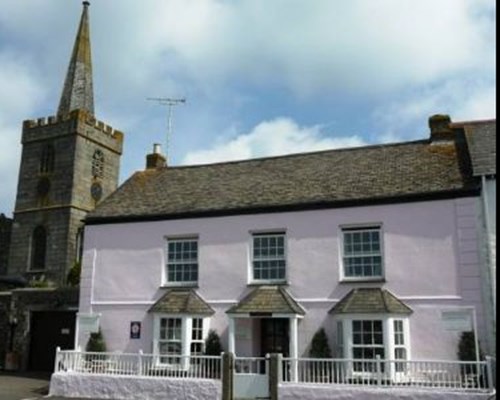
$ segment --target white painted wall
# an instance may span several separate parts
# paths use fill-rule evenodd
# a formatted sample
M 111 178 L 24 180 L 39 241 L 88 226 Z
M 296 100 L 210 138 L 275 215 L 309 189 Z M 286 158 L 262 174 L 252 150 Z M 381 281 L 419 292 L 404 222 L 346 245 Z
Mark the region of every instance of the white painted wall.
M 463 393 L 441 390 L 415 390 L 407 388 L 401 390 L 397 389 L 367 388 L 363 389 L 344 386 L 310 385 L 281 384 L 279 388 L 279 399 L 282 400 L 377 400 L 486 400 L 491 396 L 487 394 L 471 393 Z
M 439 311 L 453 307 L 475 306 L 480 336 L 484 338 L 484 313 L 478 268 L 477 227 L 478 202 L 476 198 L 310 211 L 161 221 L 86 226 L 82 276 L 80 287 L 80 312 L 100 313 L 103 332 L 110 351 L 134 352 L 140 349 L 147 353 L 152 351 L 152 317 L 146 312 L 167 290 L 161 287 L 165 259 L 164 236 L 197 235 L 199 239 L 199 283 L 197 291 L 216 311 L 210 323 L 221 335 L 223 345 L 227 344 L 228 319 L 226 311 L 249 292 L 249 255 L 252 231 L 284 229 L 287 236 L 287 289 L 307 312 L 299 324 L 299 356 L 306 356 L 312 336 L 321 326 L 325 327 L 333 348 L 334 329 L 332 316 L 327 312 L 353 288 L 370 286 L 385 287 L 415 310 L 410 318 L 411 346 L 413 359 L 456 359 L 457 334 L 443 330 Z M 342 225 L 382 223 L 383 229 L 385 282 L 372 284 L 340 282 L 340 234 Z M 138 340 L 129 338 L 130 321 L 142 321 L 142 337 Z M 242 342 L 238 344 L 246 355 L 257 347 Z M 87 339 L 85 335 L 80 335 L 77 342 L 84 348 Z
M 220 400 L 222 395 L 222 385 L 220 381 L 195 379 L 143 378 L 123 376 L 113 376 L 58 373 L 54 373 L 51 378 L 49 396 L 61 396 L 71 398 L 108 399 L 137 400 L 138 398 L 150 400 L 191 400 L 195 399 L 212 400 Z

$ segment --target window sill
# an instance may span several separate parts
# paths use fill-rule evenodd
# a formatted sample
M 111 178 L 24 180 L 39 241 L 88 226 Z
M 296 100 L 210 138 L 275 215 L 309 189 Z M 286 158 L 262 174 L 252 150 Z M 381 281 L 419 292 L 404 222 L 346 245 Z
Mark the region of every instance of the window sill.
M 180 282 L 178 283 L 162 283 L 164 284 L 160 285 L 160 288 L 170 288 L 168 289 L 177 288 L 199 288 L 199 284 L 196 282 L 188 282 L 184 283 Z
M 29 274 L 34 274 L 47 273 L 47 270 L 45 269 L 39 269 L 35 270 L 27 270 L 26 273 Z
M 267 285 L 276 286 L 287 286 L 289 285 L 287 281 L 285 280 L 264 280 L 260 281 L 253 281 L 248 283 L 247 286 L 251 286 L 251 287 Z
M 386 283 L 386 279 L 382 277 L 377 277 L 379 278 L 344 278 L 339 281 L 340 284 L 344 284 L 363 283 Z

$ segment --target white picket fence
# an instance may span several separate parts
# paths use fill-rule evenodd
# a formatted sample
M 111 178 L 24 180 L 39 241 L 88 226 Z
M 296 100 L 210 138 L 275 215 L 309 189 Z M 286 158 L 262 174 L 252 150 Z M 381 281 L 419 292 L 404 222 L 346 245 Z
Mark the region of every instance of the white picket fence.
M 486 361 L 474 362 L 446 361 L 418 361 L 370 359 L 365 360 L 351 359 L 281 358 L 280 367 L 281 371 L 276 371 L 282 384 L 354 385 L 358 386 L 442 389 L 464 391 L 494 392 L 495 382 L 496 359 L 487 356 Z M 61 350 L 57 348 L 54 372 L 61 373 L 96 374 L 114 376 L 134 376 L 156 378 L 205 379 L 221 380 L 223 375 L 222 356 L 183 356 L 122 353 L 83 352 L 78 350 Z M 235 357 L 234 362 L 234 372 L 237 386 L 248 387 L 253 386 L 258 381 L 262 387 L 269 377 L 269 363 L 267 358 Z
M 62 350 L 58 348 L 56 352 L 55 365 L 55 372 L 64 373 L 97 374 L 119 376 L 162 377 L 177 378 L 214 379 L 220 380 L 222 376 L 222 358 L 218 356 L 162 356 L 149 354 L 137 353 L 84 352 L 76 350 Z
M 410 388 L 434 388 L 467 391 L 479 391 L 492 392 L 494 388 L 494 378 L 493 371 L 496 366 L 496 360 L 488 357 L 486 361 L 476 362 L 444 361 L 416 361 L 371 359 L 367 360 L 353 359 L 302 359 L 282 358 L 282 383 L 296 383 L 342 385 L 351 385 Z

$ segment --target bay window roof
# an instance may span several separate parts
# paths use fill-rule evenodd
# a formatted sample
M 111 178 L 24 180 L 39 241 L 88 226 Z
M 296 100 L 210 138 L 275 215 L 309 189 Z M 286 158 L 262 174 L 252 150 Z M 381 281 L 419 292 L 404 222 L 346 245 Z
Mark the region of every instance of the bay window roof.
M 333 314 L 410 314 L 414 311 L 390 292 L 380 288 L 357 288 L 352 290 L 337 303 L 329 312 Z
M 149 312 L 171 314 L 207 315 L 211 315 L 216 312 L 192 289 L 171 289 L 162 296 L 149 310 Z

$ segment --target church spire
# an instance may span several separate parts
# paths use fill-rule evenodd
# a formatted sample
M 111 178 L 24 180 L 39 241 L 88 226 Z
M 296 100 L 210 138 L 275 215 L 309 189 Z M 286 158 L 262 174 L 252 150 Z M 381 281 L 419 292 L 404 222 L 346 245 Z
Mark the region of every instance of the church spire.
M 93 89 L 90 38 L 88 11 L 89 1 L 83 1 L 83 9 L 81 19 L 67 72 L 57 113 L 58 117 L 67 114 L 71 111 L 77 109 L 82 109 L 94 115 Z

